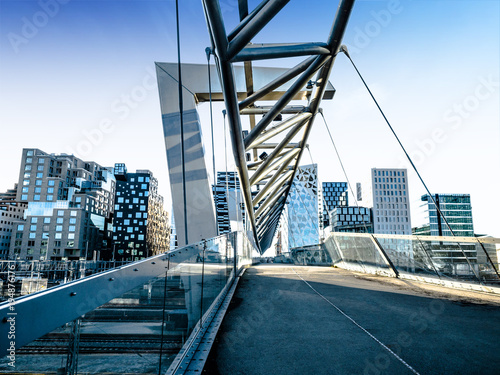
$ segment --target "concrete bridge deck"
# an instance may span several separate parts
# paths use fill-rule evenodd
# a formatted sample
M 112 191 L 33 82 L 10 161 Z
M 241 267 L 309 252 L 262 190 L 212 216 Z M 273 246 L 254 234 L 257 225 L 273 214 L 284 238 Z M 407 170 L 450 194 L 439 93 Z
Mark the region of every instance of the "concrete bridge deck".
M 500 297 L 454 290 L 395 279 L 358 274 L 334 268 L 284 265 L 260 265 L 248 269 L 242 278 L 222 325 L 204 371 L 209 374 L 419 374 L 500 374 Z

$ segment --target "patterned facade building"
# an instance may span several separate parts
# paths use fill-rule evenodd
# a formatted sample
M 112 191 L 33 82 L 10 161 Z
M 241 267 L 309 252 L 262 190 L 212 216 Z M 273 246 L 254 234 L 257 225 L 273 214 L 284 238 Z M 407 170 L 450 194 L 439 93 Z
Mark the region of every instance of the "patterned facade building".
M 217 172 L 217 183 L 213 188 L 216 216 L 219 234 L 224 234 L 243 229 L 245 220 L 245 211 L 243 203 L 243 198 L 241 192 L 239 179 L 236 172 Z
M 114 243 L 114 260 L 138 260 L 169 251 L 170 242 L 170 229 L 168 223 L 168 214 L 164 208 L 162 196 L 158 194 L 158 181 L 149 170 L 138 170 L 134 173 L 128 173 L 124 163 L 115 164 L 114 172 L 117 182 L 113 239 Z
M 290 248 L 294 248 L 318 244 L 320 235 L 319 222 L 318 185 L 317 168 L 317 164 L 313 164 L 299 167 L 292 183 L 287 203 L 287 208 L 288 216 L 287 220 L 288 224 L 288 243 Z
M 325 228 L 331 225 L 330 218 L 330 213 L 334 208 L 339 207 L 344 207 L 348 206 L 348 187 L 347 182 L 323 182 L 322 185 L 323 216 L 323 227 Z
M 330 220 L 333 232 L 346 232 L 369 233 L 373 233 L 373 227 L 371 215 L 371 209 L 366 207 L 351 206 L 337 207 L 330 212 Z

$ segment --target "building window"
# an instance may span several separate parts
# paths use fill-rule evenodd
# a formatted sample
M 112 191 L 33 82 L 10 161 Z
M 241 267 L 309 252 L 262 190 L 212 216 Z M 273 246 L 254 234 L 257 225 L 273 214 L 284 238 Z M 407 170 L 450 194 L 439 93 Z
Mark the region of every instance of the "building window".
M 75 234 L 73 233 L 69 233 L 68 235 L 68 239 L 74 239 L 75 238 Z
M 42 171 L 44 170 L 44 166 L 42 165 L 38 166 L 37 169 L 38 171 Z M 37 178 L 39 178 L 43 177 L 43 173 L 37 173 Z
M 74 232 L 76 230 L 76 226 L 72 225 L 70 225 L 68 229 L 70 232 Z
M 36 233 L 30 233 L 29 236 L 29 238 L 33 238 L 32 239 L 36 238 Z
M 146 210 L 146 206 L 144 205 L 140 205 L 139 209 L 141 210 L 139 211 L 145 211 Z
M 55 239 L 61 239 L 62 237 L 62 233 L 55 233 Z M 54 242 L 59 242 L 57 241 L 56 241 Z
M 48 182 L 48 186 L 55 186 L 55 181 L 53 180 L 49 180 Z
M 72 224 L 76 224 L 76 218 L 70 218 L 69 223 Z
M 31 165 L 25 165 L 25 171 L 30 171 L 31 169 Z
M 70 215 L 73 216 L 77 216 L 77 211 L 71 211 Z
M 28 195 L 26 194 L 24 194 L 21 196 L 21 200 L 25 201 L 28 200 Z
M 69 248 L 73 248 L 74 246 L 74 241 L 67 241 L 67 247 Z
M 131 227 L 127 227 L 127 233 L 133 233 L 133 228 Z
M 40 199 L 40 195 L 34 195 L 34 201 L 39 201 Z
M 23 184 L 24 186 L 29 185 L 30 181 L 28 180 L 23 180 Z
M 122 216 L 123 218 L 123 213 L 121 212 L 117 212 L 117 217 L 121 218 Z
M 42 184 L 42 180 L 36 180 L 35 182 L 36 186 L 41 186 Z
M 47 193 L 52 194 L 54 192 L 54 188 L 50 187 L 48 188 L 47 189 Z
M 147 189 L 147 184 L 141 184 L 141 189 L 143 190 L 147 190 L 148 188 Z
M 47 201 L 53 201 L 53 195 L 47 195 Z
M 56 227 L 56 231 L 61 232 L 63 227 L 62 225 L 57 225 Z
M 143 239 L 144 241 L 144 236 L 145 235 L 142 234 L 138 235 L 138 240 L 142 241 Z

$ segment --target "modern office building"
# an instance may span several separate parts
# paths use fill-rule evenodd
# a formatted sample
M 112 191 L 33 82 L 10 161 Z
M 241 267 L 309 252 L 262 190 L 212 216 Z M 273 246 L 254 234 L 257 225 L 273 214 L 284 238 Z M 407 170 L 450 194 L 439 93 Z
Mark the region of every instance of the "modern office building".
M 366 207 L 350 206 L 345 207 L 337 207 L 330 211 L 330 220 L 333 232 L 346 232 L 369 233 L 373 233 L 373 227 L 371 209 Z
M 162 253 L 167 252 L 170 246 L 170 229 L 168 223 L 168 214 L 164 207 L 163 197 L 158 194 L 158 181 L 149 170 L 138 170 L 134 173 L 129 173 L 124 163 L 116 163 L 114 169 L 114 173 L 116 180 L 116 197 L 114 209 L 115 215 L 113 230 L 114 260 L 127 260 L 134 261 Z
M 323 227 L 325 228 L 331 224 L 330 219 L 330 213 L 334 208 L 339 207 L 344 207 L 348 206 L 348 187 L 347 182 L 322 182 L 322 188 L 323 216 Z
M 313 164 L 299 167 L 292 183 L 289 196 L 287 202 L 288 206 L 287 210 L 288 214 L 287 223 L 288 221 L 288 243 L 290 248 L 301 247 L 311 245 L 317 245 L 320 239 L 319 220 L 317 164 Z
M 238 176 L 236 172 L 217 172 L 217 184 L 213 187 L 214 199 L 216 210 L 216 216 L 218 227 L 218 234 L 224 234 L 243 229 L 245 220 L 245 211 L 243 201 L 243 197 L 240 188 L 240 184 Z
M 16 199 L 17 195 L 17 183 L 14 189 L 10 189 L 4 193 L 0 193 L 0 259 L 4 260 L 8 259 L 9 251 L 12 239 L 12 232 L 14 221 L 18 221 L 23 220 L 25 211 L 27 207 L 27 202 L 21 202 Z
M 424 202 L 421 207 L 424 212 L 425 221 L 423 225 L 413 229 L 413 233 L 422 235 L 441 236 L 451 236 L 452 234 L 445 222 L 447 222 L 456 236 L 474 237 L 474 232 L 470 194 L 437 194 L 433 195 L 436 206 L 429 195 L 426 194 L 421 197 L 421 201 Z M 436 205 L 443 215 L 445 219 L 439 214 Z
M 387 234 L 412 235 L 411 223 L 407 169 L 402 169 L 372 168 L 371 173 L 371 197 L 368 198 L 372 207 L 374 233 Z M 369 202 L 364 202 L 364 204 L 370 206 Z
M 62 155 L 49 154 L 38 149 L 23 149 L 20 173 L 16 195 L 16 200 L 28 204 L 24 216 L 26 220 L 18 220 L 13 223 L 12 238 L 9 255 L 10 259 L 43 260 L 49 259 L 58 260 L 100 259 L 103 254 L 110 251 L 111 245 L 110 239 L 115 190 L 115 180 L 111 168 L 105 168 L 94 162 L 84 161 L 72 155 L 60 154 Z
M 424 215 L 424 222 L 422 226 L 413 228 L 413 234 L 419 235 L 436 236 L 453 236 L 446 223 L 447 221 L 455 236 L 466 237 L 474 237 L 473 221 L 470 194 L 437 194 L 433 195 L 436 206 L 429 195 L 425 194 L 421 198 L 422 203 L 421 208 Z M 486 263 L 486 256 L 483 249 L 473 244 L 464 244 L 459 245 L 454 241 L 447 242 L 439 241 L 431 242 L 431 247 L 432 257 L 442 271 L 453 274 L 470 273 L 468 262 L 473 263 Z M 438 214 L 436 204 L 444 217 Z

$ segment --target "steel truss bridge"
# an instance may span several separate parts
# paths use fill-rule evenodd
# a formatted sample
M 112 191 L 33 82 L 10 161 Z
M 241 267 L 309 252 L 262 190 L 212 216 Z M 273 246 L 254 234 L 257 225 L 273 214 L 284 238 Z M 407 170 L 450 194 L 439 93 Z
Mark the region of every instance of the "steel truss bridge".
M 335 91 L 328 81 L 355 0 L 341 0 L 328 37 L 325 42 L 269 44 L 253 44 L 252 40 L 288 4 L 287 0 L 264 0 L 253 10 L 249 12 L 247 0 L 238 0 L 240 23 L 229 33 L 225 28 L 219 1 L 202 0 L 211 42 L 209 54 L 215 56 L 216 66 L 208 69 L 220 78 L 212 91 L 200 77 L 199 66 L 156 63 L 169 169 L 174 200 L 185 203 L 174 207 L 181 247 L 173 251 L 87 277 L 37 293 L 10 300 L 0 305 L 0 351 L 5 354 L 13 352 L 67 323 L 71 340 L 68 346 L 65 373 L 76 374 L 81 331 L 89 327 L 81 326 L 81 316 L 93 314 L 107 304 L 109 314 L 118 312 L 117 305 L 108 306 L 115 299 L 126 301 L 146 293 L 148 314 L 158 313 L 155 322 L 160 322 L 161 338 L 158 334 L 141 337 L 150 345 L 160 352 L 158 373 L 162 373 L 162 354 L 165 331 L 176 324 L 166 318 L 166 302 L 171 294 L 184 301 L 181 309 L 186 318 L 181 332 L 188 337 L 176 358 L 168 364 L 168 374 L 179 374 L 200 371 L 206 358 L 243 269 L 253 263 L 270 246 L 322 100 L 332 98 Z M 330 264 L 350 270 L 425 281 L 483 292 L 500 294 L 500 290 L 483 282 L 471 283 L 476 275 L 495 278 L 496 270 L 480 264 L 474 270 L 446 268 L 433 261 L 433 253 L 458 251 L 455 242 L 479 251 L 487 246 L 496 246 L 500 240 L 457 239 L 409 236 L 373 236 L 366 234 L 333 233 L 321 246 L 321 259 L 329 259 Z M 196 104 L 211 100 L 224 100 L 235 160 L 251 231 L 217 236 L 211 191 L 202 150 Z M 303 56 L 303 61 L 287 71 L 253 67 L 252 61 L 278 59 Z M 244 132 L 242 126 L 242 116 L 248 116 L 251 130 Z M 193 207 L 185 198 L 188 192 L 197 201 Z M 293 105 L 292 100 L 306 100 L 307 105 Z M 185 82 L 181 78 L 181 66 L 187 75 Z M 152 307 L 153 295 L 160 304 Z M 179 95 L 176 99 L 173 94 L 178 86 Z M 5 340 L 13 332 L 15 339 Z M 259 101 L 274 102 L 264 106 Z

